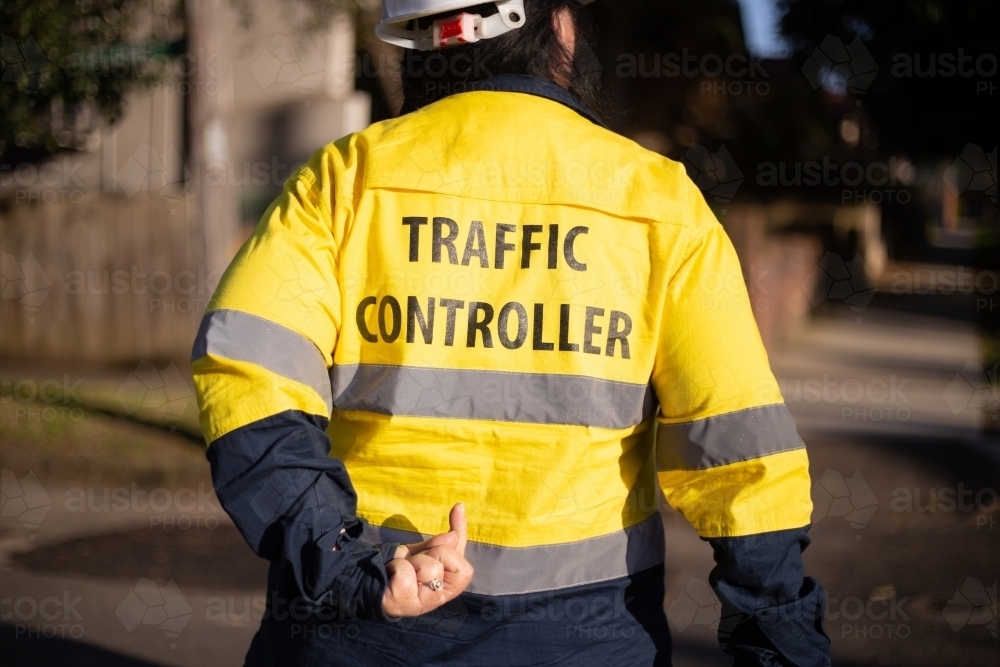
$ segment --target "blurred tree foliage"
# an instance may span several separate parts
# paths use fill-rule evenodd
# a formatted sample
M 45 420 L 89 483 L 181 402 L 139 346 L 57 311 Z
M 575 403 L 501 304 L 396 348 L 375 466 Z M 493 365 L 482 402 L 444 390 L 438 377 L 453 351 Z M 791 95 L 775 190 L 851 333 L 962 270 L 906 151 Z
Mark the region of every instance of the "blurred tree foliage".
M 880 150 L 922 158 L 956 155 L 968 141 L 990 149 L 997 145 L 997 122 L 997 32 L 1000 4 L 993 0 L 965 0 L 957 3 L 944 0 L 789 0 L 782 30 L 790 39 L 798 57 L 807 57 L 830 35 L 848 44 L 859 38 L 879 69 L 863 97 L 865 110 L 879 136 Z
M 132 87 L 152 81 L 151 73 L 135 66 L 133 62 L 120 62 L 109 68 L 88 66 L 94 62 L 111 62 L 108 57 L 101 58 L 100 50 L 115 44 L 127 44 L 141 12 L 148 4 L 146 0 L 4 0 L 0 5 L 0 32 L 2 36 L 2 73 L 0 77 L 0 153 L 15 146 L 30 153 L 32 149 L 48 152 L 58 148 L 58 138 L 51 133 L 51 114 L 60 110 L 70 113 L 89 103 L 104 118 L 113 121 L 122 114 L 124 96 Z
M 733 106 L 715 96 L 702 100 L 699 91 L 701 82 L 706 79 L 701 70 L 706 56 L 718 55 L 725 58 L 732 54 L 745 54 L 739 7 L 733 0 L 710 0 L 697 4 L 659 2 L 655 0 L 636 0 L 626 3 L 605 2 L 592 5 L 598 36 L 598 57 L 604 67 L 604 82 L 613 112 L 612 123 L 630 135 L 639 134 L 655 148 L 673 149 L 703 139 L 731 135 L 727 117 Z
M 185 76 L 185 65 L 175 60 L 184 54 L 184 3 L 177 0 L 3 0 L 0 4 L 0 114 L 0 155 L 18 160 L 35 158 L 60 149 L 74 147 L 61 140 L 51 129 L 71 121 L 81 110 L 97 112 L 106 122 L 116 122 L 123 113 L 129 91 L 156 83 L 169 75 Z M 306 18 L 298 28 L 304 33 L 326 30 L 338 12 L 357 12 L 361 6 L 378 6 L 378 0 L 282 0 L 289 5 L 302 5 Z M 227 0 L 246 26 L 254 22 L 254 0 Z M 63 121 L 53 118 L 57 114 L 65 114 Z
M 992 0 L 947 3 L 943 0 L 788 0 L 782 25 L 791 50 L 787 58 L 758 61 L 746 52 L 739 6 L 733 0 L 709 0 L 695 4 L 636 0 L 592 4 L 599 35 L 598 55 L 605 68 L 603 77 L 614 114 L 612 128 L 673 159 L 683 160 L 712 203 L 722 205 L 731 194 L 741 199 L 771 200 L 785 198 L 843 204 L 879 197 L 888 243 L 898 253 L 917 256 L 925 246 L 925 227 L 940 218 L 941 172 L 971 142 L 988 153 L 996 147 L 997 109 L 996 32 L 999 4 Z M 846 164 L 886 166 L 892 171 L 892 183 L 874 193 L 867 180 L 850 187 L 838 178 Z M 808 168 L 814 175 L 829 164 L 831 176 L 809 182 Z M 978 265 L 996 265 L 997 257 L 977 260 Z M 980 191 L 968 201 L 984 200 Z
M 800 160 L 835 154 L 841 148 L 837 133 L 843 110 L 814 91 L 794 60 L 763 60 L 747 53 L 739 5 L 733 0 L 708 0 L 695 4 L 638 0 L 593 4 L 599 37 L 598 55 L 605 67 L 603 81 L 616 114 L 611 120 L 612 128 L 673 159 L 696 158 L 724 147 L 743 179 L 739 196 L 773 194 L 756 186 L 755 174 L 762 161 Z

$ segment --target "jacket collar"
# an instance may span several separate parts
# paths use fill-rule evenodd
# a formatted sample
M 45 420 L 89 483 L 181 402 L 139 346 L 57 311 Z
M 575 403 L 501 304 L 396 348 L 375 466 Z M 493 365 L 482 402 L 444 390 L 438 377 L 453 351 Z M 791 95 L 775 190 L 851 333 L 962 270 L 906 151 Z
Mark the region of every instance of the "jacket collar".
M 514 92 L 529 94 L 545 98 L 562 104 L 572 109 L 589 120 L 602 127 L 607 127 L 592 109 L 567 90 L 552 82 L 541 78 L 529 75 L 499 75 L 490 78 L 468 84 L 466 91 L 481 91 Z

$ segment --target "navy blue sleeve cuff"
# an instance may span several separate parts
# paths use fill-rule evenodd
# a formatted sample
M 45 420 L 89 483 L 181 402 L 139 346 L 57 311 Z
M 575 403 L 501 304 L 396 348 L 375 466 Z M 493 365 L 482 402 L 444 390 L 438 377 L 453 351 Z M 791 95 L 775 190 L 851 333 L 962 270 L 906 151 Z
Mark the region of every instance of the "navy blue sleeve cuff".
M 710 581 L 723 606 L 718 638 L 722 649 L 734 658 L 734 667 L 828 667 L 831 663 L 829 639 L 824 630 L 825 592 L 816 580 L 804 576 L 802 553 L 810 542 L 807 527 L 743 537 L 710 539 L 717 564 L 710 577 Z
M 291 571 L 297 590 L 292 593 L 312 607 L 333 607 L 358 618 L 384 619 L 381 602 L 388 580 L 385 565 L 395 552 L 396 545 L 373 545 L 360 540 L 366 523 L 356 517 L 356 495 L 344 465 L 330 456 L 330 443 L 325 433 L 326 419 L 290 410 L 235 430 L 212 443 L 207 452 L 218 499 L 256 554 Z

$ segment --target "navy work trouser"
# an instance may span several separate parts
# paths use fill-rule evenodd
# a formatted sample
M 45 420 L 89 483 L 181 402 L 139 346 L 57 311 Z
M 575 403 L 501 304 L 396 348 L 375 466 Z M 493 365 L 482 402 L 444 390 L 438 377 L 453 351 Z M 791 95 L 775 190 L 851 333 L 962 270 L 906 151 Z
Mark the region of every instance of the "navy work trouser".
M 663 567 L 659 566 L 625 578 L 538 594 L 495 596 L 465 594 L 445 606 L 423 616 L 393 622 L 326 617 L 322 611 L 310 613 L 275 595 L 269 598 L 266 613 L 245 661 L 249 667 L 310 667 L 467 666 L 484 667 L 571 666 L 670 667 L 671 640 L 663 608 Z M 283 590 L 279 569 L 273 566 L 269 581 L 271 591 Z

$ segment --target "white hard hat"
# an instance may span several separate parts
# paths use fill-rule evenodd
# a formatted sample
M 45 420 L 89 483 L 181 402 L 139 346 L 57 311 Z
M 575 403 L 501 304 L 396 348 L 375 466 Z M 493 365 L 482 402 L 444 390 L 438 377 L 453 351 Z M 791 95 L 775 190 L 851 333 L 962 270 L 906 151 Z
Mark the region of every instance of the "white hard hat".
M 376 34 L 381 40 L 401 47 L 425 51 L 463 44 L 496 37 L 523 26 L 526 20 L 523 0 L 493 0 L 499 13 L 485 17 L 476 14 L 462 13 L 452 17 L 435 21 L 429 29 L 407 29 L 408 21 L 454 11 L 478 5 L 484 3 L 474 0 L 383 0 L 383 14 L 381 22 L 375 29 Z M 582 4 L 588 4 L 594 0 L 577 0 Z

